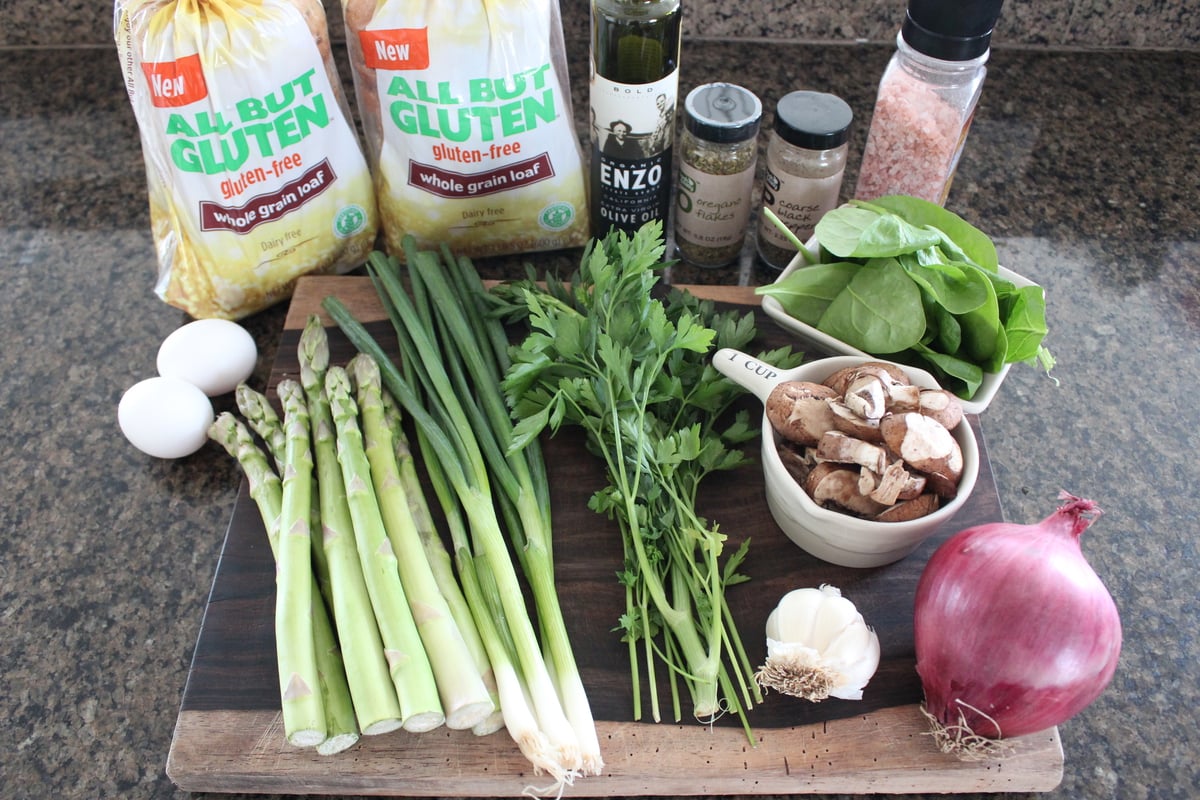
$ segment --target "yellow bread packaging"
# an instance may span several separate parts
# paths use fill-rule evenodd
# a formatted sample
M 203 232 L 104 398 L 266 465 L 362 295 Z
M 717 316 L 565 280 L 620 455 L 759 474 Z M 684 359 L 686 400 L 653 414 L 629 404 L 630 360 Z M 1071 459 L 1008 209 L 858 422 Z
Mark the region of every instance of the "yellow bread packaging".
M 574 124 L 558 0 L 343 0 L 349 56 L 388 251 L 403 261 L 402 238 L 410 233 L 422 247 L 446 244 L 456 253 L 474 258 L 585 245 L 589 235 L 583 155 Z
M 151 225 L 159 265 L 155 292 L 166 302 L 198 318 L 240 319 L 290 296 L 297 278 L 308 273 L 343 273 L 362 264 L 373 247 L 378 229 L 378 215 L 370 173 L 330 51 L 326 16 L 320 0 L 116 0 L 114 30 L 129 97 L 138 123 L 147 175 Z

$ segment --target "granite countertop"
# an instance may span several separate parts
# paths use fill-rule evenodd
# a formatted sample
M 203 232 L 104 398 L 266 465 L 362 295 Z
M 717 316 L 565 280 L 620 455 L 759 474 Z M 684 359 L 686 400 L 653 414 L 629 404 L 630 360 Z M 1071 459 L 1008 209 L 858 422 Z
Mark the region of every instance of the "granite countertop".
M 213 445 L 179 462 L 154 460 L 132 449 L 119 434 L 114 411 L 123 389 L 154 373 L 158 342 L 187 319 L 152 295 L 154 264 L 139 139 L 112 48 L 1 50 L 0 257 L 4 301 L 0 308 L 0 410 L 6 426 L 0 456 L 6 490 L 0 510 L 0 753 L 0 796 L 16 798 L 183 798 L 163 771 L 179 702 L 240 476 L 234 461 Z M 1053 510 L 1060 488 L 1096 500 L 1107 513 L 1084 537 L 1083 549 L 1118 601 L 1125 627 L 1125 644 L 1116 678 L 1097 702 L 1060 728 L 1067 760 L 1064 779 L 1052 799 L 1199 797 L 1200 638 L 1196 634 L 1199 519 L 1195 510 L 1200 386 L 1200 52 L 1065 52 L 997 48 L 949 205 L 995 237 L 1003 264 L 1047 287 L 1055 381 L 1028 367 L 1015 368 L 983 420 L 1004 513 L 1011 521 L 1034 522 Z M 687 42 L 684 55 L 683 89 L 714 79 L 734 80 L 757 92 L 768 106 L 792 88 L 821 88 L 843 95 L 858 115 L 845 187 L 853 187 L 875 88 L 890 51 L 887 46 Z M 264 386 L 285 317 L 282 304 L 244 321 L 261 348 L 255 384 Z M 766 279 L 752 269 L 677 270 L 675 282 L 755 283 Z M 584 42 L 571 41 L 577 106 L 584 101 Z M 512 261 L 480 262 L 487 276 L 511 275 Z M 570 265 L 575 253 L 536 257 L 535 264 Z

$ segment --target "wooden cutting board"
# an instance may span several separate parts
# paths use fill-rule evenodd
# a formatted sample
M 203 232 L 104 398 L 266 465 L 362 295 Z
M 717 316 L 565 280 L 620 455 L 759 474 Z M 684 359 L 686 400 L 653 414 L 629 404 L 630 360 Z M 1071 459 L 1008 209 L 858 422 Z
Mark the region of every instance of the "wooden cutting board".
M 774 694 L 748 715 L 758 742 L 752 746 L 738 723 L 727 719 L 709 727 L 689 719 L 633 722 L 628 661 L 613 629 L 624 599 L 615 577 L 622 549 L 614 524 L 586 509 L 587 497 L 601 485 L 602 473 L 577 436 L 565 434 L 545 442 L 552 483 L 558 577 L 564 612 L 596 719 L 605 762 L 604 775 L 582 778 L 566 790 L 567 796 L 853 793 L 1047 792 L 1062 781 L 1063 753 L 1057 729 L 1013 741 L 1014 753 L 1000 761 L 964 762 L 936 750 L 918 708 L 922 692 L 914 668 L 911 610 L 916 581 L 932 550 L 954 530 L 1003 517 L 978 418 L 969 419 L 981 443 L 981 470 L 974 495 L 951 524 L 905 560 L 879 569 L 838 568 L 807 555 L 788 541 L 770 517 L 756 465 L 710 479 L 701 509 L 729 537 L 731 550 L 747 536 L 753 541 L 743 570 L 752 580 L 731 590 L 729 600 L 754 664 L 765 658 L 764 619 L 783 593 L 793 588 L 832 583 L 855 603 L 881 638 L 882 662 L 862 701 L 828 700 L 817 705 Z M 504 731 L 484 738 L 445 729 L 423 734 L 400 732 L 362 739 L 354 748 L 329 758 L 286 745 L 282 731 L 274 663 L 272 559 L 259 516 L 243 485 L 232 515 L 195 652 L 168 759 L 167 773 L 183 790 L 216 792 L 516 797 L 529 787 L 543 786 Z M 302 278 L 291 303 L 268 391 L 284 376 L 297 376 L 296 347 L 303 324 L 327 295 L 337 295 L 389 347 L 395 343 L 369 279 L 357 277 Z M 751 288 L 695 286 L 694 293 L 751 310 L 759 306 Z M 757 310 L 762 348 L 796 342 Z M 329 329 L 334 363 L 344 363 L 354 352 L 336 328 Z

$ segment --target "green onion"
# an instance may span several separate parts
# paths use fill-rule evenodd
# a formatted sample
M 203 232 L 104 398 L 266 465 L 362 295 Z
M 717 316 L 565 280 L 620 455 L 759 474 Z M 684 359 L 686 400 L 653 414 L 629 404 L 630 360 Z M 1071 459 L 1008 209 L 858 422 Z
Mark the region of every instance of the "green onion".
M 477 324 L 477 301 L 470 298 L 483 289 L 468 261 L 450 258 L 445 264 L 436 253 L 417 251 L 411 244 L 407 254 L 412 293 L 401 282 L 396 261 L 377 253 L 367 262 L 399 339 L 407 376 L 401 373 L 365 329 L 336 298 L 326 298 L 323 305 L 354 345 L 378 363 L 384 384 L 414 422 L 428 470 L 444 488 L 438 494 L 446 510 L 452 494 L 467 526 L 450 524 L 464 592 L 472 608 L 495 673 L 506 725 L 531 762 L 550 773 L 561 785 L 582 772 L 599 773 L 602 763 L 595 728 L 555 593 L 547 482 L 536 442 L 520 451 L 512 449 L 513 427 L 498 386 L 503 351 L 493 334 Z M 503 531 L 506 523 L 534 598 L 535 615 L 546 642 L 544 656 Z

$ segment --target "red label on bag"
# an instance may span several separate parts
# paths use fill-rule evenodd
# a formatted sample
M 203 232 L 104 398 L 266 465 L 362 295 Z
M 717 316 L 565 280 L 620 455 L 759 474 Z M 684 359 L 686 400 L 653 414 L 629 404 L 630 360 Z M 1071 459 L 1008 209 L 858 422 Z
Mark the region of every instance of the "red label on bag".
M 365 65 L 372 69 L 395 70 L 415 70 L 428 69 L 430 62 L 427 28 L 400 28 L 402 29 L 366 30 L 358 32 Z
M 201 231 L 230 231 L 240 234 L 245 234 L 262 224 L 275 221 L 298 209 L 321 194 L 333 184 L 337 177 L 327 158 L 296 179 L 284 185 L 277 191 L 257 196 L 239 206 L 225 206 L 212 201 L 201 201 L 199 205 Z
M 199 55 L 195 54 L 167 62 L 143 62 L 141 66 L 150 88 L 151 103 L 156 107 L 164 108 L 185 106 L 203 99 L 207 96 L 207 88 Z
M 438 196 L 455 199 L 484 196 L 519 188 L 554 177 L 555 173 L 548 154 L 542 153 L 536 157 L 483 172 L 467 174 L 445 169 L 411 160 L 409 164 L 408 184 Z

